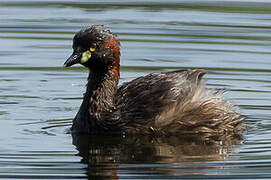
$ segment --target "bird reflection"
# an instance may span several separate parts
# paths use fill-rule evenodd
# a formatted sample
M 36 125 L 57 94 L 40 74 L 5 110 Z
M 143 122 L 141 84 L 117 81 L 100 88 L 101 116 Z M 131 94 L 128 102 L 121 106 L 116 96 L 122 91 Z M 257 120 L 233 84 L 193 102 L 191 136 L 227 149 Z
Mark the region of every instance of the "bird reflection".
M 220 161 L 227 160 L 229 155 L 233 150 L 235 145 L 241 144 L 243 140 L 241 135 L 235 135 L 213 136 L 211 137 L 203 135 L 191 136 L 179 136 L 161 137 L 139 136 L 108 135 L 104 136 L 84 135 L 72 134 L 73 139 L 73 143 L 76 147 L 78 151 L 78 155 L 82 157 L 81 162 L 88 165 L 87 172 L 89 179 L 118 179 L 119 165 L 122 164 L 149 164 L 160 164 L 167 163 L 165 164 L 188 163 L 201 163 L 213 161 Z M 170 176 L 170 171 L 162 171 L 168 173 Z

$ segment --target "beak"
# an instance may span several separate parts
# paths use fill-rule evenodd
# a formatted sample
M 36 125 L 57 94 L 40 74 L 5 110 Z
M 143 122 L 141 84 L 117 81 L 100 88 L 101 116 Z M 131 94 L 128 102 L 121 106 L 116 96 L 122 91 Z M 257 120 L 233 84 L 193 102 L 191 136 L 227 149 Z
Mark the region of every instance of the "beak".
M 80 63 L 81 55 L 81 53 L 73 52 L 73 54 L 68 58 L 64 64 L 64 67 L 69 67 L 75 64 Z

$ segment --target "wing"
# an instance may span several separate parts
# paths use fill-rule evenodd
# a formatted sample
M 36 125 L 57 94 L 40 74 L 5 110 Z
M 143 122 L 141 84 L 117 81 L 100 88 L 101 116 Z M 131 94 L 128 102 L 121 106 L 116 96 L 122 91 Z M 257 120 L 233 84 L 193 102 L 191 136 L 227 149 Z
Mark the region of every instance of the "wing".
M 116 106 L 119 111 L 122 120 L 127 122 L 126 127 L 133 126 L 133 132 L 135 127 L 143 125 L 147 127 L 153 124 L 156 116 L 163 111 L 166 106 L 177 101 L 180 102 L 192 97 L 198 86 L 201 78 L 206 72 L 202 70 L 180 70 L 182 71 L 177 71 L 155 74 L 150 74 L 146 76 L 140 77 L 124 84 L 120 86 L 117 92 L 116 101 Z

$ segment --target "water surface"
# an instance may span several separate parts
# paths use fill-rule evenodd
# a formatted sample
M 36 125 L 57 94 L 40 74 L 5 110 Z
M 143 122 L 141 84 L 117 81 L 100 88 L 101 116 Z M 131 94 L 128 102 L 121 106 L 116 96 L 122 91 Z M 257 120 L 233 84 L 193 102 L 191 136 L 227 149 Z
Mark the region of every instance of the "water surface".
M 106 179 L 141 179 L 145 178 L 158 179 L 196 179 L 200 178 L 213 179 L 271 179 L 271 104 L 271 4 L 268 0 L 220 1 L 127 1 L 62 1 L 0 0 L 0 142 L 0 179 L 91 179 L 95 178 Z M 241 136 L 219 137 L 211 140 L 203 137 L 174 137 L 162 138 L 119 136 L 77 136 L 66 133 L 79 107 L 84 90 L 88 72 L 80 66 L 65 69 L 61 66 L 72 51 L 71 44 L 74 33 L 83 27 L 92 24 L 105 24 L 117 34 L 121 44 L 121 83 L 149 73 L 181 69 L 200 68 L 208 70 L 205 80 L 208 87 L 226 90 L 224 97 L 240 107 L 240 112 L 247 116 L 248 131 Z

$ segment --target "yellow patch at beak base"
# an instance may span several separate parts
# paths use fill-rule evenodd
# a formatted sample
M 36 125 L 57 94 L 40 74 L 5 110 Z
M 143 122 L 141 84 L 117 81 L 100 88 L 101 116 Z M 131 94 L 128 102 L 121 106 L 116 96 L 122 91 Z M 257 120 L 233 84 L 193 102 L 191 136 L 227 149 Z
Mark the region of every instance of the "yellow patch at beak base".
M 86 63 L 91 57 L 91 52 L 90 51 L 86 51 L 82 53 L 81 62 L 82 63 Z

